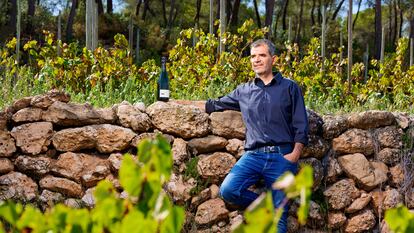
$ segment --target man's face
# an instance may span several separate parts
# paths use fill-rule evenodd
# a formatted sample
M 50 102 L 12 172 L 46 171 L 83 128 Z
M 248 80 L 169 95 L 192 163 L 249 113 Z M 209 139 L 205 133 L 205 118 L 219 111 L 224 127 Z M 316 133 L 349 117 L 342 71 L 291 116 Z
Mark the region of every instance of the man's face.
M 252 66 L 252 68 L 257 75 L 261 75 L 271 73 L 272 71 L 272 66 L 275 60 L 276 56 L 271 56 L 267 45 L 260 45 L 255 47 L 251 48 L 251 53 L 250 58 Z

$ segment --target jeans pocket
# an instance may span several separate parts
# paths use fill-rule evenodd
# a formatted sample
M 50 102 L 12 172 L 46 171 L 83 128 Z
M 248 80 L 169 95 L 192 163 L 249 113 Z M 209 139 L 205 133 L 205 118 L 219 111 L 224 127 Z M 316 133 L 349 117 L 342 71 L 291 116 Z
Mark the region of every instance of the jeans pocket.
M 281 153 L 279 154 L 285 162 L 291 164 L 292 165 L 296 165 L 297 163 L 298 162 L 293 162 L 289 160 L 284 157 L 284 154 Z

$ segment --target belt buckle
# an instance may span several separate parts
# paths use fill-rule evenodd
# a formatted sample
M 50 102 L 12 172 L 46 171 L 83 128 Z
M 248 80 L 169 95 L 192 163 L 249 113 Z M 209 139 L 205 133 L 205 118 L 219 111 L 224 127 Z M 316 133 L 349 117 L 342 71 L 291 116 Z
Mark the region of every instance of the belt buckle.
M 267 148 L 266 146 L 267 152 L 267 153 L 271 153 L 277 151 L 275 149 L 277 148 L 274 146 L 268 146 Z

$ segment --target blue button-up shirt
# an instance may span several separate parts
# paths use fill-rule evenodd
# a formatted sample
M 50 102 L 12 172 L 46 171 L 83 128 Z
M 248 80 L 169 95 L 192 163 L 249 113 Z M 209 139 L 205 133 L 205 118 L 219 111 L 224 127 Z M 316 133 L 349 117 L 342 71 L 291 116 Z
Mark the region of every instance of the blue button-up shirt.
M 229 94 L 216 100 L 209 99 L 206 103 L 206 112 L 209 113 L 216 111 L 231 110 L 241 111 L 246 128 L 246 134 L 245 149 L 248 150 L 270 145 L 292 144 L 298 142 L 307 145 L 308 141 L 308 121 L 302 93 L 299 87 L 294 81 L 282 77 L 281 73 L 276 73 L 270 83 L 266 85 L 260 78 L 255 78 L 253 81 L 239 85 L 236 89 Z

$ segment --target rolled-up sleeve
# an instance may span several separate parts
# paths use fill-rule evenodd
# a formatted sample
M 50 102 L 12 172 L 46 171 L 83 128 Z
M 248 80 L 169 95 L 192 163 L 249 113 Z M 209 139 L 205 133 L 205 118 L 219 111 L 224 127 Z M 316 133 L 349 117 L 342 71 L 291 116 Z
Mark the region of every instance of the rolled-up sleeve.
M 299 87 L 295 82 L 291 89 L 292 109 L 292 123 L 294 134 L 294 142 L 298 142 L 303 144 L 306 145 L 308 144 L 308 119 L 303 96 L 301 91 Z
M 231 110 L 240 111 L 239 101 L 240 97 L 240 92 L 239 87 L 227 95 L 219 98 L 215 100 L 209 98 L 206 102 L 205 108 L 206 112 L 210 114 L 212 112 L 228 110 Z

